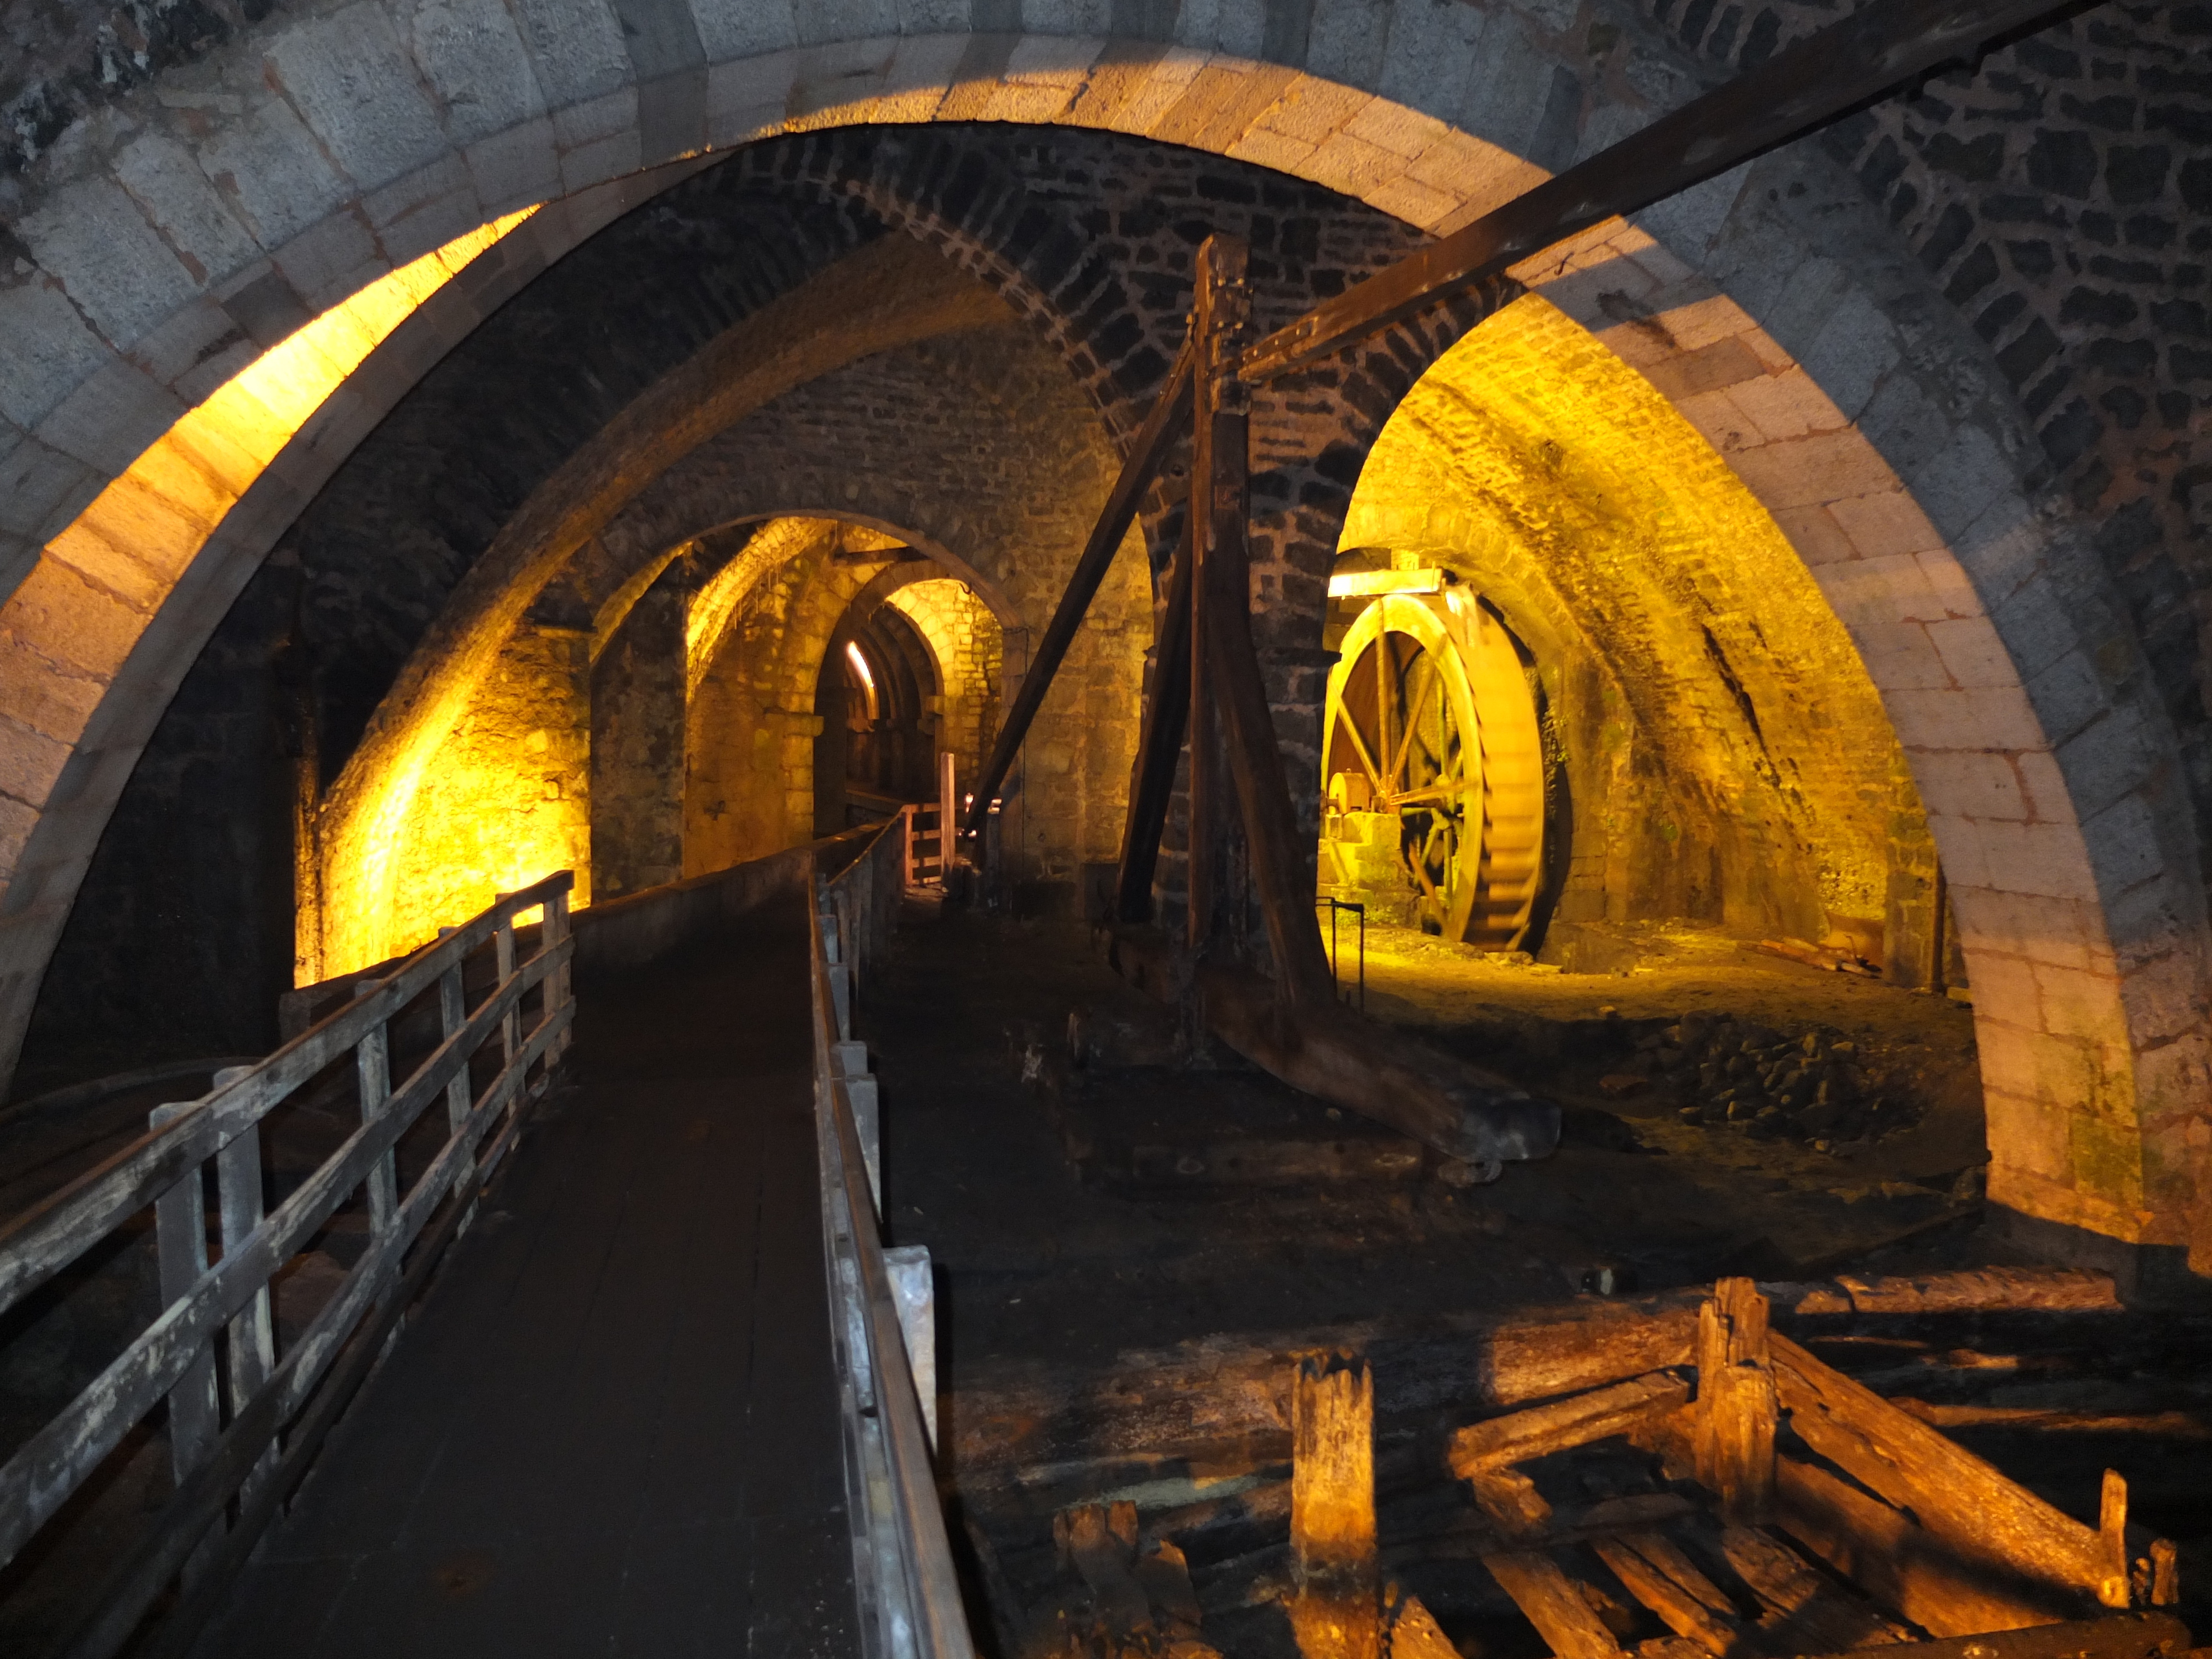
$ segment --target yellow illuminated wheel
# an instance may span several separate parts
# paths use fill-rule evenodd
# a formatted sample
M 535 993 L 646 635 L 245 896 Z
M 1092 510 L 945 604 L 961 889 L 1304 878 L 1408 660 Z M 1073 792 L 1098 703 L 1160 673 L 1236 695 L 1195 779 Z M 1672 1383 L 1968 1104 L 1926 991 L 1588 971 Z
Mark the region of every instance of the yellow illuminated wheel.
M 1501 950 L 1517 948 L 1527 929 L 1540 875 L 1543 799 L 1541 751 L 1534 701 L 1512 641 L 1493 615 L 1456 588 L 1436 596 L 1380 595 L 1351 624 L 1328 684 L 1323 752 L 1324 785 L 1332 823 L 1359 825 L 1365 839 L 1378 823 L 1388 839 L 1395 818 L 1395 868 L 1420 921 L 1449 939 Z

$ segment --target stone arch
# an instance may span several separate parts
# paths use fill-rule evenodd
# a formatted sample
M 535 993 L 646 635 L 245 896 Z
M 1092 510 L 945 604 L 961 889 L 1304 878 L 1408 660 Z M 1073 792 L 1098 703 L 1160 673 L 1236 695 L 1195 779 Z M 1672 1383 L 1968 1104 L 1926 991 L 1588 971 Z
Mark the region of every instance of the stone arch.
M 1900 823 L 1918 817 L 1875 684 L 1812 572 L 1710 442 L 1637 373 L 1548 302 L 1532 293 L 1493 315 L 1442 356 L 1399 405 L 1364 466 L 1345 531 L 1345 550 L 1377 550 L 1450 573 L 1462 610 L 1478 593 L 1528 654 L 1557 744 L 1551 791 L 1570 845 L 1553 848 L 1550 884 L 1559 923 L 1545 958 L 1575 966 L 1583 926 L 1692 918 L 1753 936 L 1844 937 L 1921 986 L 1910 946 L 1933 931 L 1934 851 Z M 1924 885 L 1893 928 L 1899 841 L 1927 866 Z
M 580 193 L 659 164 L 777 131 L 907 120 L 1013 120 L 1100 126 L 1238 155 L 1346 191 L 1426 229 L 1449 227 L 1655 108 L 1628 79 L 1595 85 L 1562 122 L 1542 70 L 1567 45 L 1540 9 L 1323 3 L 1229 22 L 1179 14 L 1158 41 L 1083 33 L 1082 9 L 1042 6 L 1029 30 L 882 36 L 855 3 L 808 7 L 804 27 L 771 11 L 670 9 L 665 30 L 626 39 L 609 10 L 581 3 L 537 19 L 529 40 L 501 14 L 483 28 L 412 31 L 368 1 L 312 20 L 276 19 L 234 46 L 238 106 L 188 142 L 144 88 L 95 142 L 58 149 L 20 198 L 31 275 L 4 293 L 10 558 L 27 580 L 1 612 L 0 707 L 8 710 L 5 959 L 14 1039 L 95 836 L 137 750 L 125 706 L 161 697 L 219 606 L 220 579 L 196 561 L 145 601 L 55 573 L 36 552 L 228 367 L 373 275 L 514 205 Z M 2075 520 L 2051 503 L 2010 397 L 1963 329 L 1907 335 L 1881 312 L 1885 301 L 1935 303 L 1918 274 L 1884 257 L 1881 231 L 1813 157 L 1787 152 L 1591 238 L 1523 276 L 1620 349 L 1717 441 L 1824 577 L 1893 710 L 1954 868 L 1978 877 L 1960 920 L 2016 971 L 1984 975 L 1988 1032 L 2016 1069 L 1990 1073 L 2001 1200 L 2039 1218 L 2127 1242 L 2212 1252 L 2212 1215 L 2195 1205 L 2209 1148 L 2198 832 L 2183 792 L 2164 776 L 2173 732 L 2145 684 L 2141 649 Z M 220 538 L 248 548 L 292 508 L 280 463 L 222 523 Z M 343 443 L 351 407 L 305 441 Z M 362 103 L 339 94 L 341 75 L 382 90 Z M 1310 703 L 1304 668 L 1278 694 Z M 1687 91 L 1660 76 L 1658 104 Z

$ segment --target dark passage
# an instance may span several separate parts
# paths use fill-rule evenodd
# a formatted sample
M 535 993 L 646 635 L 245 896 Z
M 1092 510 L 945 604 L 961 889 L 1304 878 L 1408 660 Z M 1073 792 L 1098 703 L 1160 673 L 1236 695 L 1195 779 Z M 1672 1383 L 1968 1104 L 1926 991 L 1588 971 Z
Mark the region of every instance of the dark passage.
M 844 1655 L 857 1651 L 836 1380 L 830 1346 L 811 1103 L 804 899 L 796 893 L 765 907 L 729 938 L 619 977 L 583 981 L 572 1081 L 541 1109 L 519 1152 L 302 1490 L 194 1651 L 229 1659 L 526 1655 Z

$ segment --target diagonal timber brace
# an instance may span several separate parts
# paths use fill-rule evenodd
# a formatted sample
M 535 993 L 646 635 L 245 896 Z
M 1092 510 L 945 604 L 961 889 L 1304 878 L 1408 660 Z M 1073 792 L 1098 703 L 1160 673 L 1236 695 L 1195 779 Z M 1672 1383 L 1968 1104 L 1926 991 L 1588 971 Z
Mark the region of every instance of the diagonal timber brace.
M 1189 413 L 1188 392 L 1193 370 L 1193 351 L 1188 342 L 1170 373 L 1167 385 L 1139 431 L 1013 700 L 988 761 L 979 775 L 965 830 L 970 836 L 981 835 L 995 797 L 1147 490 L 1159 473 Z
M 1607 219 L 1650 206 L 1825 125 L 1942 66 L 1973 58 L 2007 36 L 2079 7 L 2081 0 L 1878 0 L 1471 223 L 1352 287 L 1243 351 L 1237 369 L 1246 382 L 1294 373 L 1444 298 L 1496 278 L 1514 264 Z M 1035 656 L 981 777 L 966 829 L 976 835 L 1140 501 L 1188 416 L 1194 354 L 1188 341 L 1133 447 Z
M 1159 845 L 1168 821 L 1176 769 L 1186 732 L 1189 702 L 1189 640 L 1192 571 L 1191 529 L 1187 517 L 1184 538 L 1178 552 L 1156 645 L 1152 686 L 1145 702 L 1138 753 L 1133 769 L 1112 919 L 1124 924 L 1149 921 Z
M 1231 352 L 1243 316 L 1242 243 L 1215 236 L 1200 248 L 1194 390 L 1199 444 L 1188 532 L 1164 620 L 1134 777 L 1118 899 L 1118 920 L 1133 923 L 1144 915 L 1183 721 L 1178 702 L 1218 718 L 1254 884 L 1258 892 L 1277 975 L 1273 980 L 1222 960 L 1197 872 L 1215 864 L 1209 842 L 1228 828 L 1196 798 L 1191 802 L 1191 934 L 1180 951 L 1150 930 L 1118 933 L 1110 958 L 1125 977 L 1172 1000 L 1194 995 L 1203 1024 L 1231 1048 L 1296 1088 L 1379 1121 L 1447 1154 L 1494 1172 L 1506 1161 L 1544 1157 L 1557 1147 L 1559 1113 L 1504 1079 L 1449 1059 L 1339 1005 L 1315 917 L 1296 814 L 1251 629 L 1248 550 L 1249 401 Z M 1200 721 L 1190 720 L 1193 780 L 1204 783 Z
M 1869 4 L 1433 244 L 1418 250 L 1258 343 L 1243 359 L 1243 374 L 1255 381 L 1296 372 L 1451 295 L 1501 274 L 1552 245 L 1613 217 L 1647 208 L 1820 128 L 1940 67 L 1974 58 L 2007 36 L 2079 7 L 2072 0 L 1875 0 Z

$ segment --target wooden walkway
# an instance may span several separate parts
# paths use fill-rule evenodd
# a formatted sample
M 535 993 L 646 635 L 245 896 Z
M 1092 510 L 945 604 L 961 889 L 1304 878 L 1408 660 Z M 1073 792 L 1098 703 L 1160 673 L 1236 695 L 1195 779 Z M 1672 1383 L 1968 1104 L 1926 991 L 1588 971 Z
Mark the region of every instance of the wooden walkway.
M 303 1487 L 193 1651 L 203 1659 L 441 1659 L 444 1656 L 852 1656 L 858 1650 L 837 1395 L 830 1344 L 812 1111 L 805 899 L 796 893 L 759 912 L 739 936 L 614 981 L 581 983 L 571 1085 L 540 1109 L 515 1158 Z

